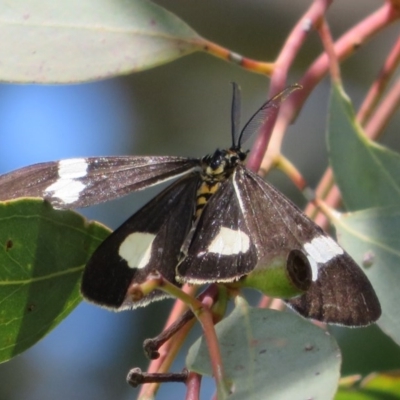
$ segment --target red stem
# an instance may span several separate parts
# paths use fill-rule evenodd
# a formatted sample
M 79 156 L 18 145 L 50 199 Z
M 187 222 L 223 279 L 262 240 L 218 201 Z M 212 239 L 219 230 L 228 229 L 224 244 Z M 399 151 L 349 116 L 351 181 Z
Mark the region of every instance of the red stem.
M 364 43 L 383 29 L 400 17 L 400 12 L 391 7 L 391 3 L 385 3 L 382 7 L 359 23 L 342 36 L 335 44 L 335 54 L 339 61 L 342 61 L 351 55 Z M 286 116 L 288 122 L 292 121 L 300 108 L 314 88 L 326 74 L 329 68 L 329 59 L 325 52 L 312 64 L 303 77 L 300 82 L 304 89 L 293 94 L 289 100 L 292 106 L 290 110 L 287 111 Z M 296 107 L 292 107 L 295 103 Z
M 390 53 L 385 62 L 381 70 L 377 79 L 375 80 L 358 112 L 358 118 L 359 122 L 363 125 L 367 122 L 382 96 L 386 88 L 389 81 L 398 67 L 400 60 L 400 38 L 398 38 Z
M 303 87 L 303 90 L 296 91 L 283 103 L 276 123 L 272 140 L 268 150 L 267 158 L 263 164 L 263 170 L 269 170 L 273 162 L 275 156 L 279 154 L 284 133 L 287 129 L 288 125 L 294 120 L 298 112 L 314 88 L 327 73 L 329 69 L 329 57 L 324 53 L 317 58 L 304 75 L 300 82 Z M 375 12 L 366 18 L 346 33 L 336 42 L 334 47 L 336 56 L 339 62 L 350 56 L 363 44 L 391 23 L 400 18 L 400 11 L 392 7 L 391 3 L 387 2 Z M 253 157 L 256 159 L 251 166 L 258 166 L 257 162 L 259 155 L 257 151 Z M 259 146 L 258 141 L 255 145 Z
M 396 111 L 400 106 L 400 80 L 397 80 L 376 111 L 373 115 L 368 123 L 365 127 L 365 131 L 368 137 L 373 137 L 375 138 L 381 134 L 384 130 L 387 124 Z
M 329 59 L 329 68 L 332 81 L 338 84 L 341 84 L 341 80 L 339 63 L 335 52 L 334 43 L 329 27 L 325 19 L 323 19 L 319 27 L 318 26 L 318 31 L 319 35 L 324 47 L 324 49 Z
M 202 376 L 194 372 L 190 372 L 187 381 L 187 391 L 186 395 L 185 400 L 199 400 L 200 396 L 200 391 Z
M 315 0 L 306 13 L 302 16 L 289 35 L 275 63 L 275 67 L 271 79 L 268 98 L 271 98 L 285 87 L 289 70 L 294 61 L 297 54 L 304 42 L 310 30 L 310 26 L 315 26 L 327 10 L 333 0 Z M 248 168 L 254 171 L 258 171 L 270 140 L 277 117 L 277 113 L 269 118 L 260 130 L 246 164 Z M 284 103 L 288 103 L 289 99 Z

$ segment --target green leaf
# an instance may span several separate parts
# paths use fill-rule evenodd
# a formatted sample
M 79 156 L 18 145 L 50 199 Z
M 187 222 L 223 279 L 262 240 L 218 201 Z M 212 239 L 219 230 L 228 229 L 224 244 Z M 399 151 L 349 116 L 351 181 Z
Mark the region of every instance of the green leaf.
M 340 374 L 341 356 L 335 340 L 328 333 L 295 314 L 263 309 L 251 308 L 240 302 L 229 316 L 216 325 L 226 378 L 233 381 L 235 390 L 229 399 L 272 399 L 276 400 L 299 399 L 332 399 L 336 390 Z M 205 375 L 210 374 L 211 369 L 208 352 L 204 339 L 200 338 L 190 349 L 186 362 L 189 369 Z
M 32 346 L 52 329 L 76 307 L 81 300 L 79 290 L 81 274 L 90 255 L 109 234 L 109 230 L 95 222 L 88 222 L 76 212 L 54 210 L 48 203 L 37 199 L 20 199 L 0 203 L 0 357 L 0 362 L 4 362 Z
M 336 182 L 340 189 L 347 210 L 357 210 L 375 207 L 399 204 L 400 200 L 400 155 L 372 141 L 365 136 L 362 129 L 355 119 L 355 114 L 351 102 L 340 86 L 334 85 L 331 93 L 328 129 L 328 144 L 331 164 Z
M 356 385 L 340 387 L 335 399 L 336 400 L 396 400 L 400 399 L 400 371 L 393 371 L 391 372 L 381 373 L 377 374 L 375 373 L 364 378 L 360 385 Z
M 282 250 L 276 254 L 269 254 L 257 263 L 256 267 L 246 276 L 233 284 L 241 288 L 252 288 L 257 290 L 267 296 L 285 299 L 291 298 L 303 294 L 309 289 L 311 282 L 311 269 L 308 263 L 303 263 L 299 261 L 298 255 L 293 256 L 293 252 Z M 292 261 L 297 256 L 295 263 Z M 291 266 L 295 264 L 295 268 Z
M 370 209 L 343 215 L 334 222 L 340 241 L 346 244 L 346 249 L 356 262 L 361 266 L 371 282 L 377 294 L 382 306 L 382 315 L 377 324 L 395 341 L 400 345 L 400 293 L 399 289 L 400 273 L 400 206 L 391 207 Z
M 70 0 L 65 2 L 50 0 L 15 0 L 11 1 L 0 0 L 0 56 L 2 60 L 0 72 L 1 80 L 25 83 L 29 82 L 42 83 L 64 83 L 103 79 L 122 74 L 139 71 L 165 63 L 200 49 L 199 38 L 196 32 L 173 14 L 146 0 Z

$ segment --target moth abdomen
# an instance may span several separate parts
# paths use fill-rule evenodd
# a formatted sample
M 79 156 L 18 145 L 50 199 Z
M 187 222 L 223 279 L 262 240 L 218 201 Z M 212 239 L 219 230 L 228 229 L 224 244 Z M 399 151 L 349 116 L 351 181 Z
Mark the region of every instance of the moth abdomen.
M 203 180 L 200 184 L 197 190 L 196 195 L 196 209 L 194 217 L 194 221 L 197 221 L 201 214 L 205 206 L 213 194 L 218 190 L 220 186 L 220 182 L 213 182 L 215 183 L 208 182 Z

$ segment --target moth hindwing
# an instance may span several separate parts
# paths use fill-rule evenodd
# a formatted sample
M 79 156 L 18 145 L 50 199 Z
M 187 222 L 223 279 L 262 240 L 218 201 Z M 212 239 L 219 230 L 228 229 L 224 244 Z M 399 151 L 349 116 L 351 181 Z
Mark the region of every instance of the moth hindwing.
M 173 178 L 181 177 L 141 209 L 105 240 L 93 254 L 84 271 L 82 282 L 82 293 L 89 301 L 118 310 L 135 307 L 163 297 L 161 292 L 155 291 L 134 304 L 126 293 L 132 283 L 142 283 L 151 272 L 157 270 L 170 281 L 178 285 L 184 282 L 195 284 L 214 282 L 249 285 L 261 290 L 267 286 L 271 293 L 283 297 L 302 294 L 286 302 L 302 315 L 327 322 L 353 326 L 366 325 L 377 320 L 381 312 L 379 302 L 371 285 L 363 272 L 344 250 L 278 191 L 244 166 L 247 153 L 241 149 L 242 144 L 258 129 L 292 91 L 298 89 L 298 85 L 291 86 L 263 104 L 240 131 L 240 89 L 235 83 L 232 107 L 232 144 L 229 149 L 219 150 L 201 159 L 170 157 L 106 157 L 73 159 L 34 165 L 0 176 L 0 200 L 24 196 L 41 196 L 59 208 L 82 207 L 113 199 Z M 274 283 L 276 276 L 286 285 L 283 290 Z

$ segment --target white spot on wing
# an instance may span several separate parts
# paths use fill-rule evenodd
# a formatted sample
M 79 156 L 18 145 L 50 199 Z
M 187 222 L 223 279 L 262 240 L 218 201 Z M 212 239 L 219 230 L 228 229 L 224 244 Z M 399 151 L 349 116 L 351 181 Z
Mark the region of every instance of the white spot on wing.
M 245 253 L 249 250 L 250 246 L 250 240 L 247 234 L 241 231 L 237 230 L 233 230 L 229 228 L 225 227 L 221 227 L 220 230 L 209 246 L 207 250 L 208 252 L 213 253 L 224 255 L 233 255 L 241 253 Z
M 81 159 L 71 159 L 59 161 L 58 168 L 58 180 L 44 190 L 47 192 L 52 192 L 52 196 L 61 199 L 66 204 L 72 203 L 79 199 L 80 192 L 85 188 L 85 184 L 75 179 L 85 177 L 87 173 L 87 169 L 88 165 L 85 159 Z
M 130 268 L 134 268 L 141 269 L 145 267 L 148 263 L 150 259 L 152 247 L 153 242 L 156 236 L 152 234 L 148 233 L 139 232 L 135 232 L 126 237 L 119 247 L 119 254 L 127 263 Z
M 304 244 L 304 248 L 307 253 L 307 257 L 310 263 L 312 271 L 312 280 L 316 281 L 318 277 L 318 264 L 323 264 L 328 262 L 334 258 L 345 253 L 343 250 L 334 240 L 327 236 L 322 235 L 317 237 L 316 237 L 309 243 Z
M 307 258 L 310 264 L 312 276 L 312 281 L 316 281 L 318 277 L 318 265 L 316 261 L 311 257 L 313 256 L 307 255 Z
M 78 159 L 73 159 L 61 160 L 59 163 L 59 169 L 58 173 L 60 178 L 67 179 L 73 179 L 82 177 L 86 176 L 88 164 L 84 158 L 76 158 Z

